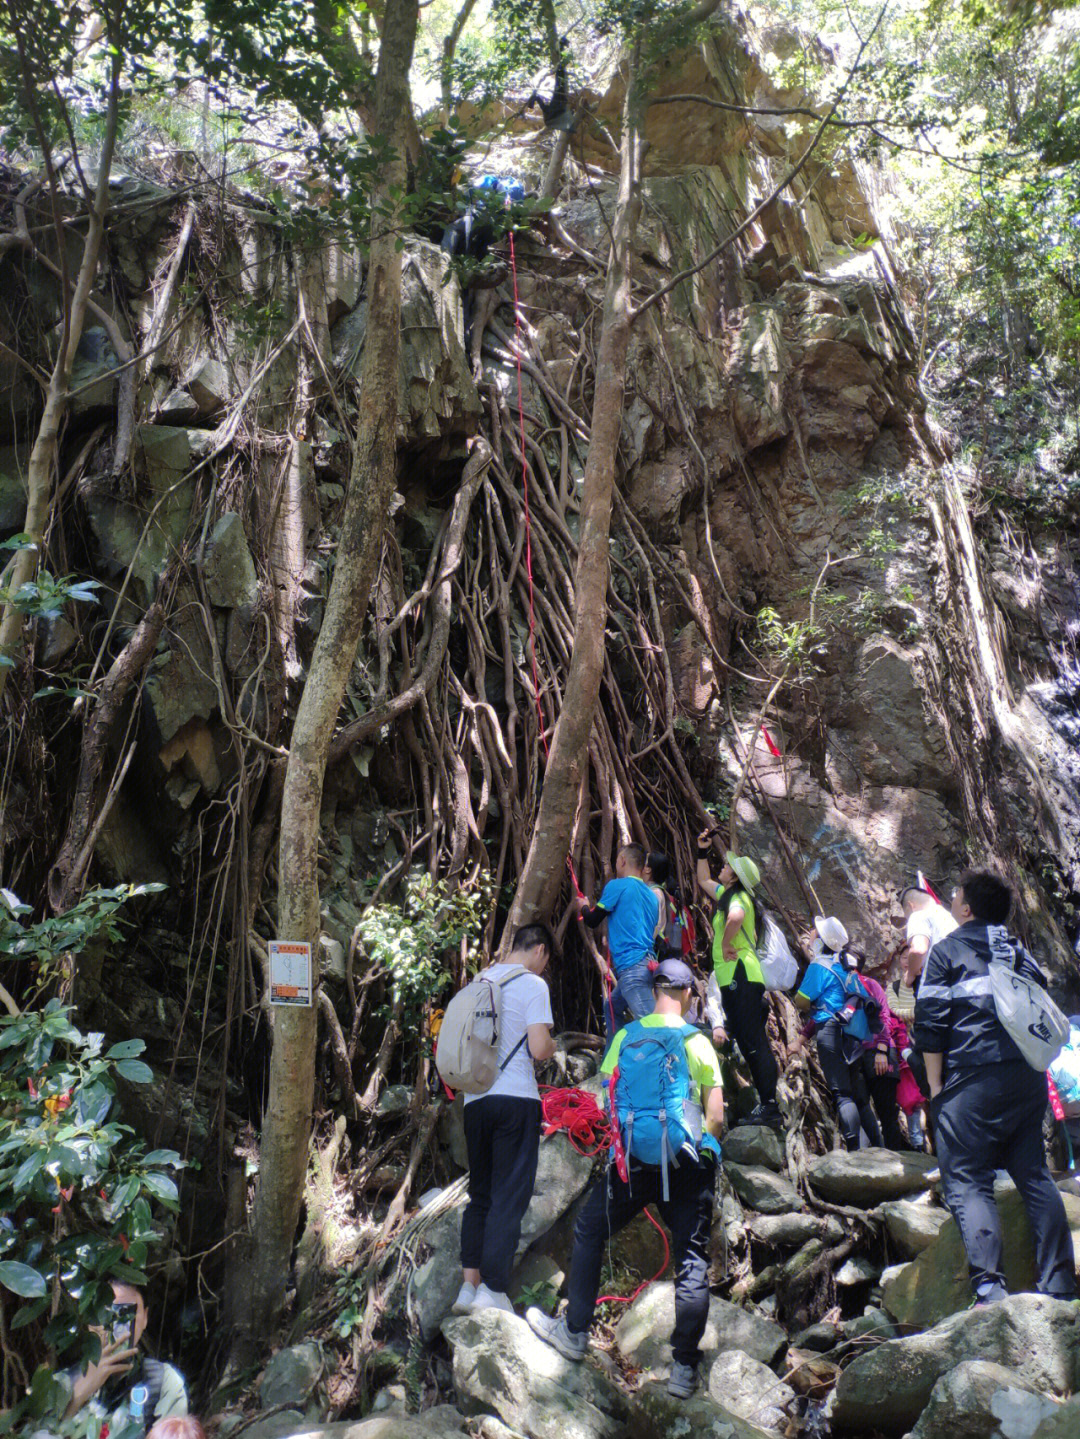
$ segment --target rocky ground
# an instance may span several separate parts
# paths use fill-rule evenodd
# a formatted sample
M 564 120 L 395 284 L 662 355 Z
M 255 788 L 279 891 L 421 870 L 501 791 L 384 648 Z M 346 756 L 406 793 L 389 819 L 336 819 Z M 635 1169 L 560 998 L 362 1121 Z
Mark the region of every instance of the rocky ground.
M 1034 1271 L 1030 1235 L 1016 1191 L 1008 1180 L 997 1189 L 1006 1239 L 1005 1266 L 1013 1298 L 974 1311 L 957 1227 L 940 1203 L 932 1156 L 876 1150 L 813 1156 L 803 1176 L 790 1173 L 782 1138 L 769 1129 L 739 1127 L 726 1139 L 713 1228 L 712 1294 L 698 1392 L 691 1401 L 675 1401 L 666 1392 L 675 1289 L 667 1272 L 626 1305 L 603 1305 L 586 1363 L 567 1362 L 533 1335 L 523 1318 L 490 1311 L 455 1319 L 449 1312 L 459 1284 L 458 1243 L 465 1200 L 462 1181 L 426 1199 L 432 1218 L 412 1233 L 415 1262 L 404 1304 L 422 1340 L 375 1397 L 372 1418 L 327 1425 L 324 1375 L 332 1356 L 311 1340 L 277 1353 L 263 1375 L 255 1421 L 225 1414 L 219 1433 L 232 1434 L 243 1422 L 248 1439 L 290 1439 L 304 1433 L 324 1439 L 434 1439 L 465 1434 L 493 1439 L 649 1439 L 696 1432 L 722 1439 L 846 1435 L 928 1439 L 1067 1439 L 1080 1433 L 1080 1343 L 1080 1307 L 1028 1293 Z M 543 1142 L 536 1192 L 525 1219 L 513 1292 L 521 1312 L 528 1303 L 556 1303 L 570 1262 L 572 1219 L 596 1166 L 558 1133 Z M 654 1231 L 640 1218 L 614 1243 L 605 1285 L 629 1294 L 660 1266 L 661 1250 Z M 1080 1251 L 1080 1198 L 1075 1181 L 1060 1181 Z

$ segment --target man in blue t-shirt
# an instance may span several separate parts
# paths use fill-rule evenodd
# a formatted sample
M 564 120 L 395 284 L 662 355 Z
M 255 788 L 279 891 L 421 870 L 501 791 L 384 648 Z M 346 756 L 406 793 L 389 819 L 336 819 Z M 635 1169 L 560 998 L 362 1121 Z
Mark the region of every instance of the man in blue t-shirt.
M 649 964 L 655 953 L 655 937 L 660 915 L 659 899 L 643 878 L 647 852 L 640 844 L 630 843 L 621 847 L 616 856 L 615 877 L 605 885 L 597 905 L 591 907 L 586 897 L 581 896 L 578 901 L 582 921 L 593 928 L 607 921 L 607 942 L 616 984 L 605 1005 L 605 1025 L 610 1042 L 627 1012 L 636 1019 L 652 1012 L 654 999 Z

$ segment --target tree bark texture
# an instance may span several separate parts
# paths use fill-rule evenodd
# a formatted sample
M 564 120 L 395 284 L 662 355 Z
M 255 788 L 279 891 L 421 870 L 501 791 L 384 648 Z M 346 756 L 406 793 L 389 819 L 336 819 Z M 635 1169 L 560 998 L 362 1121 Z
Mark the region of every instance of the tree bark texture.
M 631 254 L 639 210 L 642 149 L 636 56 L 630 57 L 624 108 L 618 200 L 612 227 L 612 247 L 606 282 L 591 423 L 591 440 L 584 474 L 578 561 L 575 578 L 575 623 L 569 673 L 545 771 L 537 820 L 507 926 L 507 935 L 534 918 L 547 918 L 562 884 L 569 841 L 581 788 L 581 777 L 604 665 L 611 506 L 623 407 L 628 345 L 631 325 Z
M 397 196 L 404 191 L 406 123 L 411 117 L 408 81 L 418 19 L 418 0 L 387 0 L 376 81 L 376 130 L 390 141 L 391 157 L 381 172 L 372 196 L 372 229 L 368 281 L 369 318 L 360 379 L 357 437 L 333 580 L 292 735 L 283 793 L 279 856 L 278 930 L 282 939 L 309 942 L 317 956 L 320 922 L 317 865 L 318 828 L 327 756 L 356 649 L 380 552 L 386 515 L 395 482 L 400 350 L 401 261 L 391 214 Z M 307 1008 L 281 1008 L 276 1014 L 253 1224 L 254 1253 L 251 1277 L 250 1336 L 268 1341 L 282 1307 L 306 1173 L 314 1095 L 317 1006 Z
M 122 58 L 119 48 L 114 46 L 104 136 L 93 200 L 80 264 L 70 302 L 64 286 L 61 296 L 65 307 L 65 324 L 57 358 L 47 385 L 44 409 L 27 468 L 27 509 L 23 530 L 36 547 L 16 552 L 6 590 L 11 597 L 34 580 L 40 561 L 40 549 L 49 518 L 52 480 L 60 432 L 68 407 L 71 375 L 93 287 L 103 237 L 109 200 L 109 176 L 117 132 Z M 24 625 L 23 612 L 8 599 L 0 619 L 0 657 L 13 657 L 21 642 Z M 0 664 L 0 694 L 2 698 L 10 668 Z M 62 250 L 65 239 L 61 233 L 58 238 Z

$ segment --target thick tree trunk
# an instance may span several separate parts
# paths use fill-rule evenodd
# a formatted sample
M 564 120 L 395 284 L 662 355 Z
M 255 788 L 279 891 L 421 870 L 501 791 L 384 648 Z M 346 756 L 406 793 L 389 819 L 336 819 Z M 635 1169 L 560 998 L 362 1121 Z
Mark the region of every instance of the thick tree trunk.
M 114 47 L 104 135 L 96 185 L 81 259 L 72 296 L 61 294 L 65 309 L 64 333 L 46 391 L 44 410 L 29 460 L 27 474 L 27 509 L 23 530 L 35 547 L 17 552 L 5 585 L 10 596 L 35 579 L 40 559 L 40 549 L 49 518 L 52 478 L 61 427 L 68 408 L 70 379 L 89 304 L 102 243 L 109 200 L 109 180 L 117 130 L 122 59 L 119 49 Z M 0 626 L 0 658 L 12 658 L 21 643 L 24 625 L 23 612 L 10 600 L 4 605 Z M 11 667 L 0 664 L 0 698 Z M 57 236 L 62 247 L 65 242 L 62 233 Z
M 575 626 L 569 673 L 545 771 L 537 821 L 507 926 L 507 934 L 535 917 L 547 918 L 561 887 L 572 825 L 580 791 L 582 770 L 603 671 L 609 566 L 608 543 L 618 442 L 620 437 L 631 314 L 631 252 L 640 205 L 640 175 L 643 146 L 640 131 L 636 56 L 630 58 L 624 109 L 619 191 L 612 231 L 612 247 L 606 283 L 591 424 L 591 439 L 584 476 L 578 561 L 575 580 Z
M 369 318 L 360 379 L 357 439 L 333 579 L 324 618 L 294 725 L 283 795 L 279 858 L 278 931 L 282 939 L 310 942 L 317 955 L 319 932 L 317 841 L 326 757 L 353 661 L 380 551 L 385 518 L 395 479 L 400 347 L 401 262 L 392 215 L 396 197 L 404 191 L 406 123 L 411 118 L 408 81 L 418 19 L 418 0 L 387 0 L 376 81 L 376 127 L 390 141 L 390 155 L 372 195 L 373 216 L 368 283 Z M 313 1104 L 317 1008 L 282 1008 L 276 1014 L 253 1226 L 254 1253 L 251 1277 L 250 1335 L 268 1341 L 282 1307 L 307 1165 Z

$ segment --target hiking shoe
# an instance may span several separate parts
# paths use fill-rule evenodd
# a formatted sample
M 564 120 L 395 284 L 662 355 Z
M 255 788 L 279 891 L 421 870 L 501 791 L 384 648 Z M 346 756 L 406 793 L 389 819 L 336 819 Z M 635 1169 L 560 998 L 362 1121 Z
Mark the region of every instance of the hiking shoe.
M 581 1362 L 585 1357 L 588 1346 L 588 1332 L 576 1333 L 568 1328 L 565 1318 L 550 1316 L 538 1307 L 533 1306 L 526 1310 L 525 1319 L 534 1333 L 558 1352 L 565 1358 L 574 1362 Z
M 735 1127 L 748 1126 L 766 1126 L 781 1131 L 784 1127 L 783 1117 L 777 1103 L 773 1101 L 758 1104 L 749 1114 L 737 1121 Z
M 684 1399 L 692 1396 L 698 1386 L 698 1377 L 696 1367 L 673 1361 L 667 1385 L 667 1392 L 674 1397 Z
M 461 1315 L 469 1313 L 477 1296 L 477 1287 L 468 1282 L 463 1282 L 461 1287 L 452 1307 L 452 1314 Z
M 514 1314 L 515 1310 L 507 1294 L 492 1291 L 482 1282 L 476 1289 L 473 1301 L 469 1308 L 468 1312 L 473 1313 L 489 1309 L 496 1309 L 507 1313 Z

